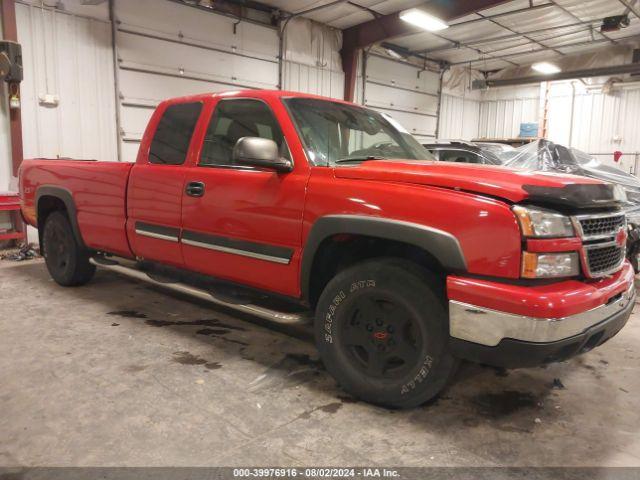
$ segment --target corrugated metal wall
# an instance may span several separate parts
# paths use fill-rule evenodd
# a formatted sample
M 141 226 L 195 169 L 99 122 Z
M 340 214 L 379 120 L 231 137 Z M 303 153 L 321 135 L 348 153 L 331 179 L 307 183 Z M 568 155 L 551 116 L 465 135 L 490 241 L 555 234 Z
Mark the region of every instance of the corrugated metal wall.
M 479 100 L 471 99 L 443 93 L 441 103 L 438 138 L 443 139 L 453 139 L 470 140 L 478 137 L 479 130 L 480 104 Z
M 106 21 L 72 14 L 56 10 L 18 3 L 16 7 L 18 39 L 21 44 L 25 74 L 21 86 L 24 157 L 59 157 L 92 158 L 104 160 L 117 160 L 115 117 L 115 101 L 110 24 Z M 48 94 L 59 96 L 59 104 L 55 106 L 44 105 L 39 101 L 40 95 Z
M 0 87 L 0 95 L 2 99 L 0 102 L 0 192 L 7 191 L 11 188 L 12 178 L 11 140 L 9 126 L 9 111 L 7 97 L 7 89 L 6 85 L 3 81 Z
M 480 118 L 478 136 L 482 138 L 511 138 L 518 137 L 521 123 L 538 121 L 539 103 L 539 86 L 523 86 L 491 89 L 482 93 L 480 107 Z
M 640 153 L 640 85 L 623 89 L 614 89 L 608 95 L 599 90 L 585 91 L 583 85 L 574 85 L 575 97 L 571 85 L 567 83 L 552 87 L 549 105 L 549 127 L 548 138 L 553 141 L 567 144 L 589 153 L 596 154 L 599 159 L 613 165 L 613 152 L 617 150 L 624 153 L 619 166 L 627 171 L 636 171 L 635 154 Z
M 623 88 L 615 88 L 608 93 L 604 93 L 598 88 L 587 89 L 581 82 L 559 82 L 550 85 L 547 139 L 574 147 L 597 156 L 600 160 L 628 171 L 636 171 L 640 166 L 636 165 L 636 155 L 640 152 L 640 84 Z M 518 87 L 496 88 L 483 93 L 480 109 L 479 136 L 486 138 L 518 137 L 520 122 L 538 122 L 540 115 L 540 85 Z M 613 160 L 613 153 L 616 149 L 625 153 L 620 163 L 616 164 Z
M 290 61 L 284 61 L 284 77 L 283 81 L 284 89 L 342 99 L 344 95 L 344 73 L 341 71 L 337 71 L 324 67 L 318 67 Z
M 0 82 L 0 170 L 0 191 L 7 191 L 11 188 L 12 178 L 11 140 L 10 135 L 10 121 L 7 91 L 7 86 L 5 82 Z M 0 22 L 0 38 L 2 35 L 2 26 Z
M 341 47 L 342 37 L 341 32 L 304 18 L 294 18 L 285 24 L 283 75 L 283 89 L 342 99 L 344 95 L 344 79 L 339 52 Z

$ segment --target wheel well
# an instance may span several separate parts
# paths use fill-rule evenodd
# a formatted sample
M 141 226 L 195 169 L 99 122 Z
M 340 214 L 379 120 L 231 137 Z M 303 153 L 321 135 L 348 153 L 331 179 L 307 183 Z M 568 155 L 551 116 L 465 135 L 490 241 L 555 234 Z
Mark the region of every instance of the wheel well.
M 337 234 L 323 240 L 315 254 L 311 270 L 309 288 L 309 303 L 314 308 L 322 292 L 329 281 L 340 271 L 364 260 L 379 257 L 393 257 L 405 259 L 423 267 L 439 277 L 444 278 L 446 271 L 436 257 L 429 252 L 417 246 L 397 241 L 363 235 Z
M 68 217 L 69 213 L 65 204 L 60 198 L 50 195 L 45 195 L 39 198 L 37 206 L 37 223 L 40 245 L 42 245 L 42 234 L 46 220 L 51 213 L 58 211 L 65 213 Z

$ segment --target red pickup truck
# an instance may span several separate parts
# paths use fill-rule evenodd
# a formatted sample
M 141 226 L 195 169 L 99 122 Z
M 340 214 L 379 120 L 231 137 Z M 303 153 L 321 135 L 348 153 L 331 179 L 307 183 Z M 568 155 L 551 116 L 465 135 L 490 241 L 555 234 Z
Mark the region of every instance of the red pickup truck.
M 611 185 L 589 178 L 520 172 L 489 166 L 439 163 L 392 118 L 360 106 L 321 97 L 278 91 L 242 91 L 171 99 L 158 105 L 142 138 L 136 163 L 33 159 L 24 162 L 19 173 L 23 217 L 37 227 L 48 270 L 55 281 L 64 286 L 82 285 L 92 279 L 96 265 L 281 323 L 314 322 L 317 346 L 326 368 L 349 393 L 373 403 L 397 407 L 415 407 L 438 394 L 452 375 L 459 358 L 504 367 L 521 367 L 562 360 L 600 345 L 623 328 L 635 303 L 634 272 L 625 258 L 625 216 L 619 209 L 620 193 Z

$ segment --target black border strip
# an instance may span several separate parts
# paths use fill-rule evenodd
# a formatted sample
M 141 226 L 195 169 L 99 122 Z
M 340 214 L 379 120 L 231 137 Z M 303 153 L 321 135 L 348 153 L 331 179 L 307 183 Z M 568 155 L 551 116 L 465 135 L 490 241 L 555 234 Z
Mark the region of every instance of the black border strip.
M 168 227 L 137 221 L 135 224 L 135 228 L 136 234 L 153 238 L 170 241 L 178 242 L 179 240 L 180 229 L 172 227 Z
M 215 250 L 284 264 L 290 263 L 294 251 L 290 248 L 264 244 L 218 236 L 184 230 L 182 237 L 182 243 L 193 246 Z

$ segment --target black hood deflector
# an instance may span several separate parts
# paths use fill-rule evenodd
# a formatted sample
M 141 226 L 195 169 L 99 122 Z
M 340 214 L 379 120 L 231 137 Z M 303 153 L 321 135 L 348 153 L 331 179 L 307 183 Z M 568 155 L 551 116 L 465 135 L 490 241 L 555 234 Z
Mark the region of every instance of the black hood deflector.
M 548 205 L 555 207 L 577 209 L 612 208 L 618 208 L 623 205 L 615 196 L 614 185 L 610 184 L 571 184 L 560 188 L 529 185 L 524 185 L 523 188 L 529 195 L 527 200 L 532 203 Z

